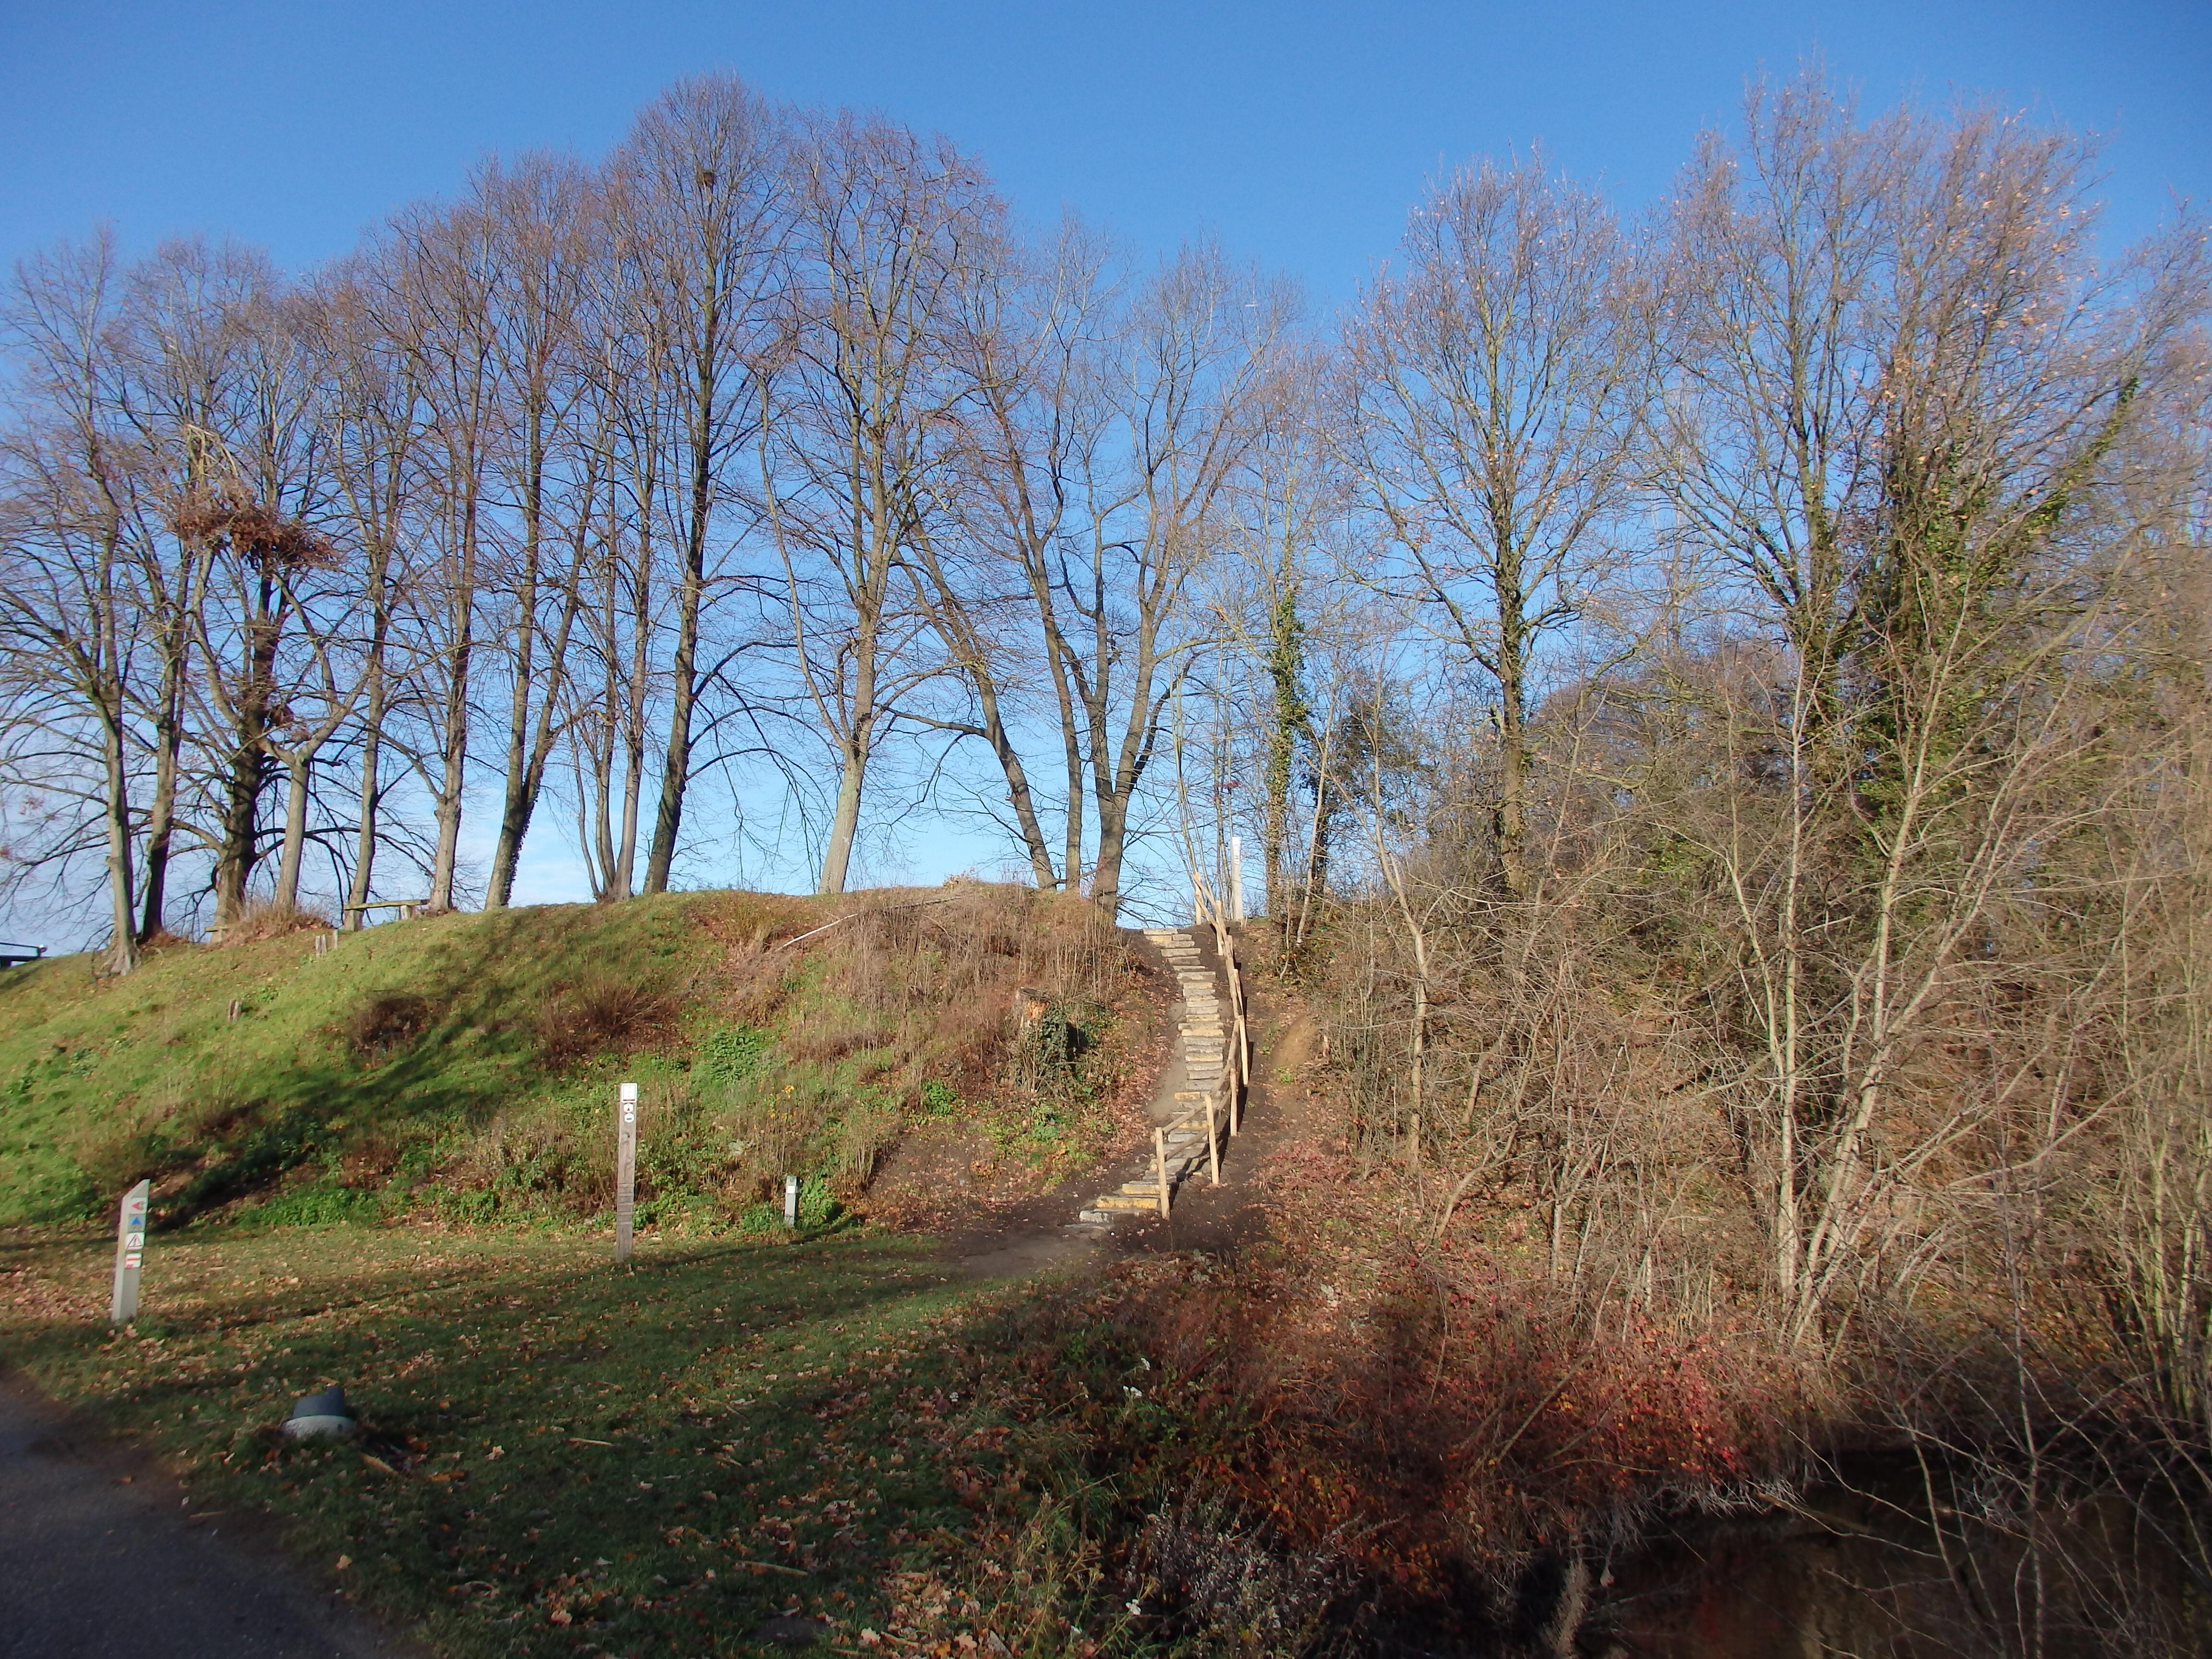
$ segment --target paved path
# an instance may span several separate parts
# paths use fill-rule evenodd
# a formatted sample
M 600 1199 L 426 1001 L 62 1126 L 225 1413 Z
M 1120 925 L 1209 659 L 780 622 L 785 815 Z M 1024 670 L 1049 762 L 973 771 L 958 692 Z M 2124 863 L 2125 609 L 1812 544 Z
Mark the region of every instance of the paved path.
M 145 1456 L 82 1431 L 20 1378 L 0 1372 L 0 1659 L 416 1659 L 426 1650 L 375 1627 L 328 1592 L 318 1590 L 270 1546 L 265 1523 L 253 1526 L 246 1540 L 228 1516 L 194 1522 L 185 1491 Z

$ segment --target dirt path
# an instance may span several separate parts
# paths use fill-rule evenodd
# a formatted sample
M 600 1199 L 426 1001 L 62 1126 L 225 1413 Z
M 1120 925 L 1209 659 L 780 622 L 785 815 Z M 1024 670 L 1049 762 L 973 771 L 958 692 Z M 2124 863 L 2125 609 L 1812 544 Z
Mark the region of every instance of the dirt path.
M 373 1624 L 331 1591 L 317 1589 L 282 1552 L 268 1522 L 217 1514 L 196 1517 L 188 1491 L 146 1455 L 84 1429 L 18 1376 L 0 1371 L 0 1659 L 93 1659 L 93 1656 L 159 1655 L 164 1659 L 421 1659 L 427 1650 Z

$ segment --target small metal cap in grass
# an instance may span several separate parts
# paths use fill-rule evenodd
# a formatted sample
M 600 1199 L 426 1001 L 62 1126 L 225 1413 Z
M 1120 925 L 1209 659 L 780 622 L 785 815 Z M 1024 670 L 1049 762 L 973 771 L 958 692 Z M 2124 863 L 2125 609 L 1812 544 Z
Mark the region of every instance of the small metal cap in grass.
M 826 1638 L 830 1631 L 824 1621 L 787 1613 L 768 1620 L 751 1633 L 751 1640 L 757 1644 L 791 1646 L 809 1646 Z
M 347 1437 L 358 1431 L 359 1424 L 346 1400 L 342 1387 L 336 1385 L 297 1401 L 289 1419 L 283 1425 L 283 1433 L 293 1438 Z

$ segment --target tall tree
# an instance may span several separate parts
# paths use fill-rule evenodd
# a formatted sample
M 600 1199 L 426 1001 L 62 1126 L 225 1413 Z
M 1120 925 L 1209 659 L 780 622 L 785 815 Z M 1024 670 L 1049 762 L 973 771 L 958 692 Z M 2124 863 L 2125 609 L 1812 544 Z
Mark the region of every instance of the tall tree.
M 1510 894 L 1528 892 L 1528 808 L 1535 744 L 1530 732 L 1531 702 L 1544 638 L 1575 622 L 1615 560 L 1613 531 L 1629 504 L 1641 404 L 1651 388 L 1634 264 L 1609 211 L 1595 195 L 1553 175 L 1540 155 L 1508 169 L 1486 161 L 1450 177 L 1413 213 L 1402 246 L 1403 269 L 1377 277 L 1346 333 L 1341 434 L 1367 503 L 1381 520 L 1395 556 L 1380 580 L 1424 617 L 1437 638 L 1486 678 L 1495 696 L 1498 773 L 1492 830 L 1501 878 Z
M 790 357 L 763 435 L 763 488 L 769 523 L 783 563 L 791 649 L 805 699 L 833 751 L 838 777 L 817 890 L 842 893 L 847 884 L 870 765 L 906 691 L 932 670 L 914 648 L 922 626 L 901 574 L 931 538 L 957 412 L 969 388 L 952 364 L 951 322 L 966 260 L 995 234 L 1001 210 L 976 167 L 953 149 L 878 118 L 842 114 L 810 125 L 796 150 L 795 319 Z
M 635 264 L 641 324 L 655 342 L 648 363 L 660 376 L 656 395 L 666 412 L 657 430 L 667 447 L 661 471 L 675 497 L 672 530 L 678 567 L 667 728 L 644 891 L 665 891 L 670 880 L 691 775 L 700 688 L 701 623 L 717 558 L 737 539 L 729 520 L 744 508 L 728 474 L 751 447 L 779 326 L 789 184 L 784 118 L 739 81 L 719 75 L 682 81 L 643 112 L 609 167 L 611 232 L 620 257 Z

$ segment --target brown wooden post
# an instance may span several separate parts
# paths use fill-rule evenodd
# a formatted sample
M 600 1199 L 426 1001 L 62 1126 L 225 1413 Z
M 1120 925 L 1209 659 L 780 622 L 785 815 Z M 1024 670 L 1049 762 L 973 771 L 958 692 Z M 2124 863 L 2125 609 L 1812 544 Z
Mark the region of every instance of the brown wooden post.
M 618 1135 L 616 1203 L 617 1254 L 618 1261 L 628 1261 L 632 1256 L 638 1103 L 638 1086 L 634 1083 L 622 1083 L 618 1093 Z
M 1164 1218 L 1170 1214 L 1170 1194 L 1164 1148 L 1164 1128 L 1155 1127 L 1155 1158 L 1158 1212 Z
M 1209 1091 L 1206 1097 L 1206 1111 L 1211 1180 L 1212 1184 L 1217 1187 L 1220 1184 L 1218 1168 L 1218 1137 L 1217 1121 L 1216 1095 Z

